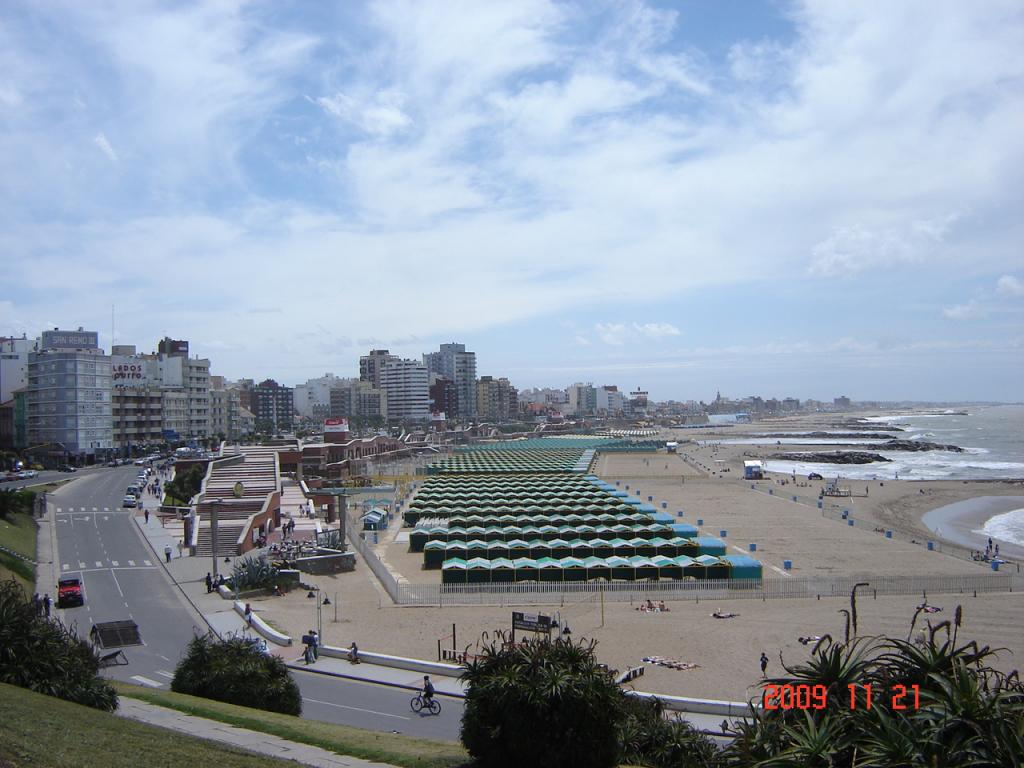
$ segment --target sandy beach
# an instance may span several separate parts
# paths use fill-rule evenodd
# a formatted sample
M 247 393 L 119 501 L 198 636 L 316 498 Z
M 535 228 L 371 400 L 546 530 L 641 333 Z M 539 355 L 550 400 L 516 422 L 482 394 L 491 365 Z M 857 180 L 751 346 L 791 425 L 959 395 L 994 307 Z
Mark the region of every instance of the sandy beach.
M 699 446 L 691 442 L 680 446 L 680 454 L 601 454 L 593 467 L 596 474 L 647 499 L 693 525 L 702 520 L 702 535 L 724 535 L 730 552 L 748 553 L 753 542 L 766 579 L 861 575 L 865 578 L 909 576 L 991 574 L 990 565 L 972 561 L 965 549 L 978 548 L 961 530 L 980 527 L 988 510 L 1015 509 L 1024 493 L 1021 481 L 995 482 L 932 481 L 858 481 L 854 497 L 824 500 L 823 509 L 816 508 L 821 484 L 779 475 L 754 483 L 742 480 L 742 464 L 750 445 Z M 780 671 L 779 654 L 789 664 L 805 659 L 809 651 L 797 638 L 815 635 L 843 636 L 848 597 L 792 600 L 732 600 L 724 604 L 676 600 L 665 613 L 641 613 L 635 604 L 606 602 L 603 611 L 595 595 L 541 611 L 559 614 L 574 636 L 596 639 L 600 660 L 619 670 L 644 663 L 642 658 L 656 656 L 699 665 L 683 672 L 649 664 L 635 685 L 638 689 L 668 694 L 735 699 L 746 699 L 759 677 L 758 658 L 763 650 L 772 660 L 768 673 Z M 511 606 L 442 608 L 396 607 L 361 561 L 354 573 L 330 577 L 306 577 L 330 596 L 335 605 L 323 609 L 324 639 L 328 644 L 345 645 L 354 640 L 362 649 L 436 660 L 438 643 L 451 648 L 454 623 L 456 648 L 473 650 L 479 642 L 509 628 Z M 995 594 L 928 595 L 927 601 L 943 610 L 928 617 L 934 623 L 950 617 L 958 604 L 964 606 L 964 625 L 959 638 L 1005 648 L 995 666 L 1008 671 L 1024 665 L 1024 595 L 1019 591 Z M 861 635 L 890 634 L 907 637 L 911 617 L 922 596 L 873 596 L 869 593 L 858 601 Z M 255 609 L 295 637 L 309 629 L 317 610 L 303 593 L 252 601 Z M 391 529 L 375 550 L 401 578 L 413 583 L 439 583 L 440 572 L 422 570 L 422 554 L 408 553 L 407 532 Z M 987 500 L 944 511 L 936 525 L 942 537 L 921 521 L 926 512 L 982 497 Z M 844 508 L 865 526 L 851 527 L 838 518 Z M 710 615 L 718 608 L 739 614 L 734 619 L 715 619 Z M 693 436 L 679 431 L 674 438 L 683 441 Z M 783 560 L 792 560 L 792 571 L 783 571 Z M 936 551 L 926 549 L 928 539 L 936 542 Z M 715 436 L 702 430 L 701 440 Z

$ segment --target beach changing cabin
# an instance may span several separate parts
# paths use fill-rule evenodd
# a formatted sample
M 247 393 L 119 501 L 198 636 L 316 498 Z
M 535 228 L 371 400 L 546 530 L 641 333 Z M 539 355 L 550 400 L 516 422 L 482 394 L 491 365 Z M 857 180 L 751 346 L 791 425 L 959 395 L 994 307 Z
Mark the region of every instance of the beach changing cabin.
M 764 462 L 757 460 L 744 460 L 744 479 L 753 479 L 757 480 L 764 479 Z

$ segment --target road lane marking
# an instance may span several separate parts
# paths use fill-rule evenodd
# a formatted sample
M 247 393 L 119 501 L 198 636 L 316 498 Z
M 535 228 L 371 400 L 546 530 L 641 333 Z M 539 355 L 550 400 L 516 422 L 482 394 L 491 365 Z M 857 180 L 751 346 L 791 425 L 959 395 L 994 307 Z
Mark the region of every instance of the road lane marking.
M 158 688 L 163 686 L 163 684 L 159 682 L 153 680 L 140 675 L 134 675 L 130 678 L 144 685 L 151 687 Z
M 116 586 L 117 586 L 120 596 L 124 599 L 124 595 L 117 578 L 115 573 L 111 568 L 111 574 Z M 125 603 L 126 608 L 128 603 Z
M 103 517 L 104 521 L 108 521 L 110 519 L 109 516 L 105 515 Z
M 173 679 L 174 675 L 166 670 L 156 670 L 156 674 L 163 676 L 169 679 Z
M 410 720 L 411 718 L 390 713 L 379 712 L 373 710 L 350 706 L 312 699 L 307 697 L 303 697 L 304 700 L 314 703 L 363 712 L 369 713 L 382 716 L 405 720 Z
M 62 508 L 61 507 L 57 507 L 56 510 L 57 513 L 61 513 L 62 512 Z
M 69 568 L 69 564 L 65 563 L 61 565 L 63 570 L 68 570 Z

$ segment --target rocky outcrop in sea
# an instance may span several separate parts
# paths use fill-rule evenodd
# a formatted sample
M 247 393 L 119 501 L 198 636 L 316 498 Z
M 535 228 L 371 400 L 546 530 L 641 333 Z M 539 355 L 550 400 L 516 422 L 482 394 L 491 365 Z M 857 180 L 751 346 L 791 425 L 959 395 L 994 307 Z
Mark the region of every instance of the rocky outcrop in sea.
M 841 464 L 868 464 L 878 462 L 890 462 L 891 460 L 879 454 L 863 451 L 837 451 L 833 452 L 800 452 L 780 453 L 770 456 L 771 459 L 780 460 L 816 463 Z

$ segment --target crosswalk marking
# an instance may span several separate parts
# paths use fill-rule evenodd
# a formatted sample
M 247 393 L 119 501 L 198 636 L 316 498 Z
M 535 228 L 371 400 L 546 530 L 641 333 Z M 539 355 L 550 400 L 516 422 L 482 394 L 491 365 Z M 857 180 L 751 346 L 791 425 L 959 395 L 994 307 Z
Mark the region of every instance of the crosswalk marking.
M 174 675 L 166 670 L 156 670 L 156 674 L 163 676 L 169 679 L 173 679 Z
M 84 568 L 86 567 L 86 563 L 81 561 L 79 563 L 79 568 Z
M 103 565 L 102 561 L 96 561 L 96 567 L 98 568 L 102 568 L 103 566 Z
M 128 560 L 128 565 L 134 567 L 135 565 L 135 561 L 133 560 Z
M 146 566 L 152 566 L 152 564 L 150 560 L 146 559 L 143 561 Z
M 97 507 L 93 507 L 92 510 L 92 512 L 96 512 L 98 511 Z
M 63 570 L 68 570 L 69 568 L 69 564 L 65 563 L 61 565 Z
M 111 511 L 109 507 L 104 507 L 104 512 L 108 512 L 109 513 Z
M 85 507 L 80 507 L 80 512 L 85 512 L 87 511 Z
M 111 565 L 114 567 L 118 567 L 119 566 L 119 562 L 117 561 L 111 561 Z
M 134 675 L 130 678 L 144 685 L 155 688 L 162 687 L 163 684 L 146 677 L 139 675 Z
M 62 512 L 62 508 L 61 507 L 57 507 L 56 510 L 57 513 L 61 513 Z
M 109 520 L 109 516 L 105 515 L 104 514 L 103 519 L 104 521 L 108 521 Z

